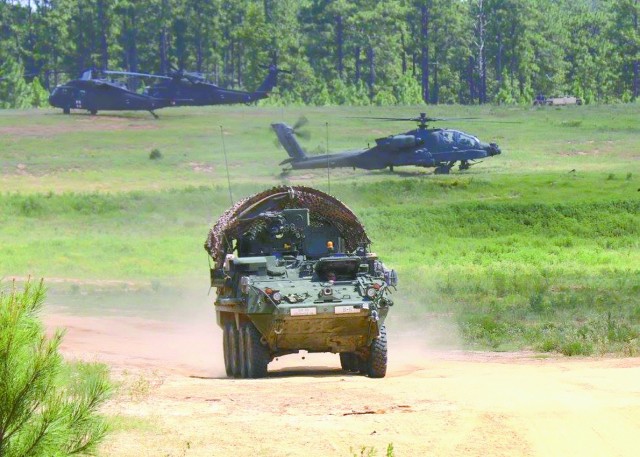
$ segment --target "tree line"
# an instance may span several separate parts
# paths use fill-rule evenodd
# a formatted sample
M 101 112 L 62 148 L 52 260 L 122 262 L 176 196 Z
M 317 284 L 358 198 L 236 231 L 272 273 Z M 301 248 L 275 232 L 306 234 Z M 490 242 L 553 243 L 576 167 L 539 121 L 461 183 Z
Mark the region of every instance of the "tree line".
M 586 103 L 636 100 L 640 92 L 640 34 L 638 23 L 640 0 L 18 0 L 0 0 L 0 78 L 0 102 L 5 106 L 43 102 L 42 86 L 48 88 L 75 77 L 85 68 L 111 69 L 166 74 L 173 66 L 203 73 L 222 86 L 250 89 L 257 87 L 267 72 L 263 67 L 275 58 L 279 66 L 294 73 L 281 78 L 277 94 L 266 103 L 292 104 L 347 104 L 530 103 L 537 94 L 554 95 L 569 93 L 583 99 Z

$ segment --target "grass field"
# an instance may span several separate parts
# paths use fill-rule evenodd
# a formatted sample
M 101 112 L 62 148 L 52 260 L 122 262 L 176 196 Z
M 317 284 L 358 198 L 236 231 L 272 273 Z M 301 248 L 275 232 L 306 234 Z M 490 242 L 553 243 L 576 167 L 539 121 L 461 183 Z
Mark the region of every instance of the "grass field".
M 330 191 L 363 218 L 375 250 L 400 273 L 401 284 L 394 313 L 416 316 L 435 313 L 455 320 L 467 345 L 498 350 L 524 348 L 578 354 L 613 352 L 636 354 L 640 346 L 640 104 L 530 109 L 526 108 L 442 106 L 428 110 L 433 117 L 479 117 L 480 121 L 449 121 L 442 125 L 467 131 L 501 146 L 503 153 L 461 173 L 435 177 L 431 171 L 408 167 L 396 171 L 332 170 Z M 425 107 L 361 108 L 276 108 L 236 107 L 164 110 L 159 121 L 144 113 L 90 116 L 82 114 L 64 116 L 52 110 L 0 112 L 0 276 L 70 278 L 74 280 L 50 284 L 64 299 L 90 301 L 105 287 L 120 297 L 134 290 L 178 290 L 186 284 L 199 284 L 205 292 L 208 278 L 206 254 L 202 248 L 209 227 L 229 203 L 220 125 L 224 133 L 234 200 L 275 184 L 305 184 L 328 190 L 327 171 L 301 171 L 282 176 L 279 163 L 287 154 L 274 145 L 269 123 L 282 120 L 292 123 L 303 113 L 310 119 L 311 140 L 304 144 L 311 151 L 324 152 L 328 126 L 330 151 L 364 147 L 378 137 L 414 128 L 409 124 L 359 119 L 355 116 L 414 116 Z M 160 151 L 161 159 L 150 160 L 152 150 Z

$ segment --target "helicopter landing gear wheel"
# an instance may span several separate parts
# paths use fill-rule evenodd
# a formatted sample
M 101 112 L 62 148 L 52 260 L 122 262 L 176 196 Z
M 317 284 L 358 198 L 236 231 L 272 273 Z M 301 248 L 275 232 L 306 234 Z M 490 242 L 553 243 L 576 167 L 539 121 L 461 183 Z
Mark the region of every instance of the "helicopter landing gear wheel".
M 387 368 L 387 344 L 386 329 L 384 325 L 380 329 L 380 333 L 377 339 L 373 340 L 370 347 L 370 354 L 366 364 L 367 369 L 367 373 L 370 378 L 381 378 L 385 377 Z
M 464 160 L 460 162 L 459 169 L 460 170 L 468 170 L 470 167 L 470 165 L 468 161 Z
M 450 167 L 446 165 L 442 165 L 435 168 L 434 174 L 449 174 L 450 172 Z
M 96 115 L 98 111 L 95 109 L 93 109 L 89 111 L 91 115 Z
M 70 109 L 69 107 L 65 107 L 64 109 L 63 107 L 63 114 L 69 115 L 70 113 Z
M 389 165 L 389 169 L 392 174 L 394 171 L 394 167 L 393 165 Z

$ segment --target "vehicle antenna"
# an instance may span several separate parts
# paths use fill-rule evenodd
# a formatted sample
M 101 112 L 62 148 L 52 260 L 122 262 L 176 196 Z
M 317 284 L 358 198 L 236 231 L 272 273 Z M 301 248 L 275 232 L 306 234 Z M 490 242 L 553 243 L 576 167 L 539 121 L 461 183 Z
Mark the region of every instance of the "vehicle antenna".
M 231 205 L 233 205 L 233 200 L 231 188 L 230 178 L 229 171 L 228 162 L 225 143 L 224 138 L 224 134 L 222 124 L 220 127 L 222 143 L 223 150 L 225 161 L 225 165 L 227 178 L 229 195 L 230 199 Z
M 326 133 L 326 148 L 327 164 L 327 168 L 328 190 L 329 195 L 331 192 L 330 174 L 329 153 L 329 123 L 325 121 Z

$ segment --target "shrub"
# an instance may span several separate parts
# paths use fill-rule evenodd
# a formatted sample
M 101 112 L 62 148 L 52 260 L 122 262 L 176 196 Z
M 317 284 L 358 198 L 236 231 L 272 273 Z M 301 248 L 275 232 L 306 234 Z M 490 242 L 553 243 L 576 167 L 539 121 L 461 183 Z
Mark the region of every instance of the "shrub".
M 68 364 L 63 361 L 59 348 L 63 335 L 61 330 L 48 339 L 38 315 L 42 308 L 45 295 L 43 284 L 27 283 L 23 291 L 17 291 L 15 286 L 7 292 L 0 293 L 0 455 L 4 457 L 79 455 L 92 453 L 106 434 L 106 424 L 96 410 L 109 397 L 111 390 L 105 365 L 81 363 Z

